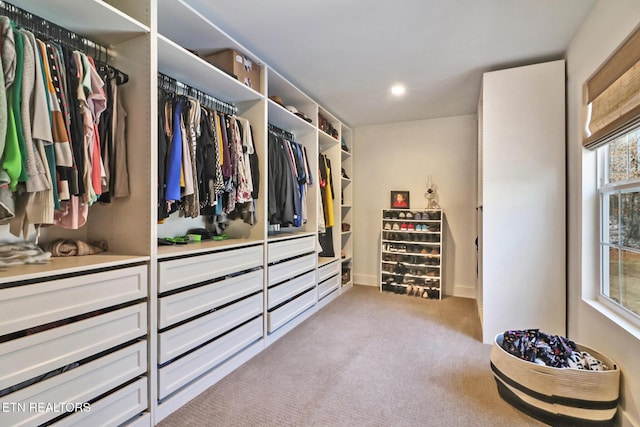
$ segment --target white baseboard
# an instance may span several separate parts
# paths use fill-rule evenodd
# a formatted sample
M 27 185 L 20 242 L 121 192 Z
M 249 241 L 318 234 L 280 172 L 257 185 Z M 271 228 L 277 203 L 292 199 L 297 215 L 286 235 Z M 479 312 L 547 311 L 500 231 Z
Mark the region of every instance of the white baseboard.
M 377 275 L 373 275 L 359 274 L 355 273 L 354 276 L 354 283 L 360 285 L 370 286 L 374 286 L 378 287 L 379 283 L 378 282 L 379 278 Z
M 454 285 L 452 291 L 445 289 L 446 294 L 452 296 L 458 297 L 476 299 L 476 289 L 475 285 Z M 379 277 L 376 275 L 360 274 L 354 273 L 354 282 L 359 285 L 372 286 L 379 287 Z
M 619 418 L 620 424 L 619 422 L 620 427 L 636 427 L 640 425 L 640 423 L 637 423 L 633 422 L 628 414 L 620 408 L 618 408 L 617 417 Z
M 459 297 L 467 298 L 476 299 L 476 290 L 475 286 L 455 285 L 454 284 L 453 289 L 452 296 Z

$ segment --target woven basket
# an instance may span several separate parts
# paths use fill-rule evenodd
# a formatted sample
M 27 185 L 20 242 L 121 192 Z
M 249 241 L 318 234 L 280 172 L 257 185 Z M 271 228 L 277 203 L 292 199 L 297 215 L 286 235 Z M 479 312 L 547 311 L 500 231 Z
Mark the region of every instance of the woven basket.
M 576 344 L 579 351 L 585 351 L 608 366 L 608 371 L 592 371 L 567 368 L 554 368 L 522 360 L 508 353 L 501 346 L 504 334 L 499 334 L 495 338 L 491 353 L 491 366 L 501 397 L 512 405 L 535 418 L 555 426 L 611 426 L 617 410 L 620 372 L 615 363 L 610 358 L 582 345 Z

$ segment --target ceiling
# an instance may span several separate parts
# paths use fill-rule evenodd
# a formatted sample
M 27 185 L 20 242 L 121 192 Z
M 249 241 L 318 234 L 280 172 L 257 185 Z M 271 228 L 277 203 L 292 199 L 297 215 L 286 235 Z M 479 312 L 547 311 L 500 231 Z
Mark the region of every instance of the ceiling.
M 184 0 L 321 105 L 352 127 L 470 114 L 476 112 L 482 72 L 560 58 L 593 6 L 596 0 L 308 0 L 232 1 Z M 408 92 L 402 97 L 391 97 L 389 88 L 395 82 L 404 82 Z

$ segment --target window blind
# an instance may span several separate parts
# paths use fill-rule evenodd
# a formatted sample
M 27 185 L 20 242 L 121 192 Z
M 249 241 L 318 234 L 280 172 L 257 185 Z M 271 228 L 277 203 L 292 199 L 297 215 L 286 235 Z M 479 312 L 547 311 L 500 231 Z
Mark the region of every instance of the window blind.
M 587 124 L 587 137 L 582 141 L 585 148 L 594 149 L 604 145 L 627 132 L 640 123 L 640 29 L 637 29 L 614 53 L 586 83 L 587 93 L 587 101 L 590 111 Z

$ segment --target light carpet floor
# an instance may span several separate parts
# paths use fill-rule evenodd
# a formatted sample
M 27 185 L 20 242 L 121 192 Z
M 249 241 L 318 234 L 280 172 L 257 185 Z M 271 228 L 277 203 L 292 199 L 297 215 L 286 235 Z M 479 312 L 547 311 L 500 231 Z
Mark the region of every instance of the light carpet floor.
M 160 427 L 207 426 L 484 426 L 488 427 L 539 426 L 544 425 L 513 408 L 499 397 L 489 365 L 490 345 L 481 344 L 479 323 L 474 300 L 452 297 L 437 301 L 380 292 L 376 287 L 355 286 L 249 361 L 161 422 Z

